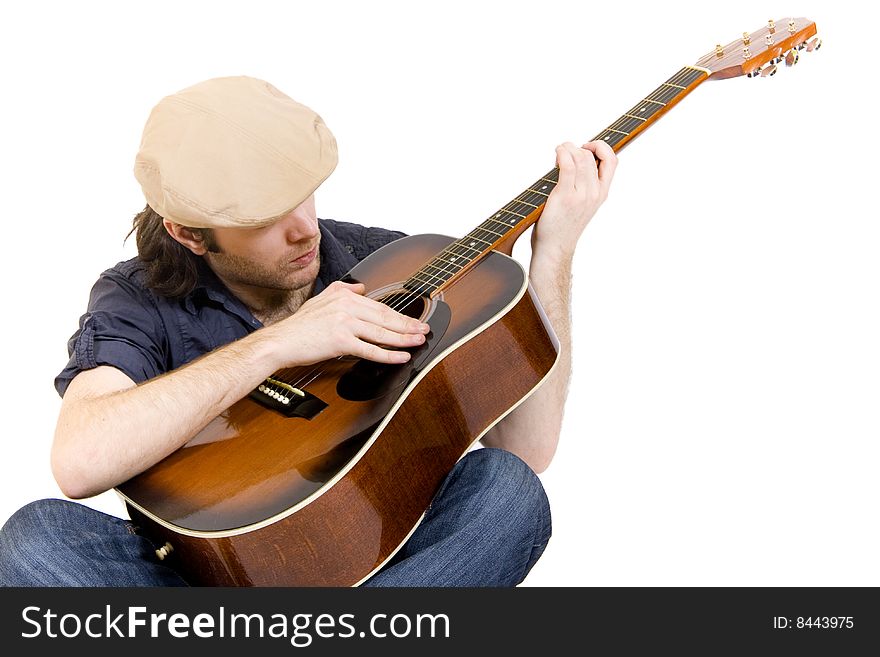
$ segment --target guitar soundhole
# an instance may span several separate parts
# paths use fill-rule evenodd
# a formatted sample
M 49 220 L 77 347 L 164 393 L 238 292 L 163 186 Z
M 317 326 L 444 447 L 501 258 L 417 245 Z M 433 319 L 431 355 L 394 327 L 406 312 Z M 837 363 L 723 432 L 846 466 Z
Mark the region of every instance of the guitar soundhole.
M 429 306 L 428 301 L 425 297 L 416 295 L 412 292 L 403 289 L 384 294 L 376 300 L 407 316 L 422 320 L 427 313 Z
M 399 393 L 403 388 L 427 362 L 431 355 L 441 342 L 450 323 L 451 313 L 449 306 L 441 300 L 431 304 L 427 298 L 413 296 L 412 292 L 398 290 L 381 296 L 377 299 L 405 315 L 419 319 L 428 323 L 431 329 L 422 345 L 407 349 L 412 357 L 408 362 L 401 364 L 384 364 L 362 359 L 357 360 L 349 370 L 341 376 L 337 384 L 337 393 L 344 399 L 352 401 L 368 401 L 394 393 Z

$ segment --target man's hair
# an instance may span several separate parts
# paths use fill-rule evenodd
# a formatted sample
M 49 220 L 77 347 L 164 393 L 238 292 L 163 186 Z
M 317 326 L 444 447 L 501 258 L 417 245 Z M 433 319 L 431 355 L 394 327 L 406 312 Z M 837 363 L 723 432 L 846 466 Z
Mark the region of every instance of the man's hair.
M 172 237 L 163 225 L 163 218 L 147 204 L 144 209 L 134 217 L 132 229 L 125 238 L 136 232 L 136 243 L 139 257 L 146 267 L 147 275 L 146 286 L 161 296 L 175 299 L 183 298 L 195 288 L 198 282 L 198 256 Z M 218 251 L 212 230 L 208 228 L 200 229 L 192 228 L 193 233 L 199 236 L 204 240 L 208 250 L 214 252 Z

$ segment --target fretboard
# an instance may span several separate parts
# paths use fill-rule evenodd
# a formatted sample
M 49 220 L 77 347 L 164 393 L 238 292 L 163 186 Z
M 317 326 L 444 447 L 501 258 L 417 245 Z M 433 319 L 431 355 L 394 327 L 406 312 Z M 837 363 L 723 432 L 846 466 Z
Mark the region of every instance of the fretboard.
M 424 265 L 405 282 L 404 287 L 416 293 L 432 296 L 452 283 L 479 260 L 502 243 L 518 235 L 539 218 L 549 194 L 559 182 L 559 168 L 554 167 L 468 234 L 454 242 Z M 591 141 L 604 140 L 617 152 L 709 77 L 709 71 L 698 67 L 686 66 L 675 74 L 597 135 Z

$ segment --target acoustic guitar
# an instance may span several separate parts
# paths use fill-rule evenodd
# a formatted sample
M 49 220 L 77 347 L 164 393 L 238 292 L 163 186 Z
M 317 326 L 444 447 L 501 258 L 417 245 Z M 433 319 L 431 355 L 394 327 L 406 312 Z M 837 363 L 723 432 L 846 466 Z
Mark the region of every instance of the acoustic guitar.
M 350 586 L 362 583 L 386 563 L 414 531 L 445 476 L 474 443 L 541 385 L 557 362 L 558 343 L 520 264 L 509 256 L 515 240 L 537 220 L 559 177 L 555 167 L 461 239 L 437 235 L 414 235 L 386 245 L 351 269 L 345 280 L 365 283 L 368 296 L 431 325 L 426 341 L 403 365 L 388 365 L 347 357 L 278 371 L 211 422 L 176 452 L 117 488 L 134 522 L 160 546 L 156 553 L 193 585 L 248 586 Z M 815 24 L 802 17 L 769 24 L 679 70 L 595 137 L 619 151 L 706 80 L 774 75 L 779 63 L 795 64 L 801 52 L 819 48 Z

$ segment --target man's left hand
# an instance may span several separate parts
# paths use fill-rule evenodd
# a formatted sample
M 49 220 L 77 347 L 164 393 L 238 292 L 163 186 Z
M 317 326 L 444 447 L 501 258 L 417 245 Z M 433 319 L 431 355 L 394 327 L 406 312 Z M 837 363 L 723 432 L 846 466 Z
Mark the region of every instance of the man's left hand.
M 606 199 L 617 164 L 617 156 L 605 141 L 588 142 L 579 148 L 569 141 L 556 148 L 557 164 L 559 168 L 559 182 L 549 196 L 541 216 L 534 229 L 532 236 L 533 255 L 546 255 L 552 258 L 571 259 L 580 236 L 592 217 Z

